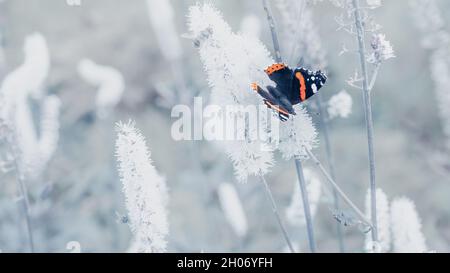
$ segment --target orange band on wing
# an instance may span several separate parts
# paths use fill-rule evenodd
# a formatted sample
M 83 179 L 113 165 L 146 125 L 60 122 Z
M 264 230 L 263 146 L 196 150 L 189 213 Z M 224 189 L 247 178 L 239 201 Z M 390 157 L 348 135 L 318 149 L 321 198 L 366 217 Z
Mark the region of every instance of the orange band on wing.
M 301 101 L 305 101 L 306 99 L 306 87 L 305 80 L 301 72 L 297 72 L 295 75 L 296 77 L 300 82 L 300 97 Z
M 269 76 L 278 71 L 282 70 L 286 68 L 286 65 L 281 63 L 276 63 L 278 64 L 274 64 L 268 67 L 265 71 Z

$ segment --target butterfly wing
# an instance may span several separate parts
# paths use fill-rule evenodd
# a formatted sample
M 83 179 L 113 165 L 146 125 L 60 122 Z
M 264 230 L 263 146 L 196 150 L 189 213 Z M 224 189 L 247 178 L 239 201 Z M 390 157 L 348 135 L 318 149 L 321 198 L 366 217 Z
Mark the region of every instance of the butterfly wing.
M 295 77 L 292 91 L 295 96 L 299 97 L 300 101 L 303 102 L 307 100 L 313 96 L 326 84 L 327 78 L 325 74 L 320 71 L 314 71 L 308 70 L 304 68 L 297 68 L 294 72 Z
M 278 115 L 279 119 L 284 122 L 288 120 L 290 115 L 289 114 L 287 111 L 280 106 L 278 105 L 276 105 L 267 100 L 264 100 L 265 105 L 270 109 L 274 110 Z
M 255 83 L 252 84 L 252 89 L 258 93 L 263 99 L 265 105 L 270 109 L 271 109 L 277 113 L 281 121 L 286 121 L 289 119 L 290 111 L 284 108 L 281 104 L 280 98 L 276 98 L 276 94 L 272 94 L 271 90 L 275 90 L 276 89 L 268 85 L 268 91 L 265 90 L 259 86 Z M 291 106 L 294 115 L 295 114 L 292 107 Z
M 277 63 L 268 67 L 268 68 L 264 70 L 271 80 L 277 84 L 277 89 L 281 90 L 285 95 L 286 95 L 290 87 L 292 76 L 293 75 L 292 71 L 289 67 L 284 64 Z

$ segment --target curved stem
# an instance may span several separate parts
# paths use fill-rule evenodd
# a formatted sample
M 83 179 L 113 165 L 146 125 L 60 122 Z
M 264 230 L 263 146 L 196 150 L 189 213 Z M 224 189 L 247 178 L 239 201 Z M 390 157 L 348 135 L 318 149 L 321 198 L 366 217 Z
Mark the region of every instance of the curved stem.
M 265 188 L 265 191 L 267 196 L 271 203 L 272 209 L 273 212 L 277 220 L 279 226 L 282 232 L 287 244 L 289 248 L 292 253 L 295 253 L 295 251 L 292 244 L 286 229 L 283 223 L 280 215 L 275 201 L 273 195 L 267 182 L 263 175 L 260 175 L 260 179 Z
M 364 223 L 370 227 L 373 228 L 372 224 L 361 211 L 350 199 L 336 183 L 317 158 L 310 150 L 305 147 L 306 152 L 307 152 L 310 157 L 319 168 L 324 175 L 327 179 L 327 180 L 336 191 L 336 192 L 351 209 L 356 213 L 360 220 L 360 221 Z
M 309 245 L 311 253 L 315 253 L 316 251 L 316 245 L 314 237 L 314 231 L 313 224 L 310 207 L 309 199 L 306 182 L 304 176 L 302 167 L 301 162 L 299 159 L 295 159 L 295 161 L 297 172 L 299 184 L 300 186 L 303 205 L 307 230 Z
M 319 93 L 316 100 L 320 115 L 320 121 L 322 126 L 325 148 L 330 175 L 336 182 L 336 177 L 335 173 L 334 162 L 331 148 L 331 144 L 329 136 L 327 120 L 326 122 L 325 117 L 325 112 L 324 108 L 322 104 L 322 93 Z M 341 253 L 345 253 L 345 247 L 343 231 L 341 223 L 336 223 L 336 230 L 338 238 L 339 249 Z M 339 202 L 338 195 L 335 189 L 333 189 L 333 199 L 334 207 L 335 211 L 340 211 L 340 206 Z

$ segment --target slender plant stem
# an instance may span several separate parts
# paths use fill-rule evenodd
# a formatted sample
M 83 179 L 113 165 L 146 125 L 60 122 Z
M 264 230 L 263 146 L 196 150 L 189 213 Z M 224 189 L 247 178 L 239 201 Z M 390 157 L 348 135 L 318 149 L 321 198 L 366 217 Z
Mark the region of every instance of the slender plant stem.
M 296 159 L 296 164 L 297 176 L 299 177 L 299 181 L 302 193 L 302 195 L 306 194 L 306 198 L 303 198 L 307 228 L 310 247 L 311 252 L 315 252 L 316 246 L 315 248 L 314 235 L 312 221 L 309 207 L 309 201 L 307 197 L 307 189 L 306 184 L 304 182 L 302 166 Z M 275 21 L 273 17 L 272 12 L 267 0 L 262 0 L 263 6 L 267 16 L 267 20 L 268 20 L 273 42 L 273 45 L 277 62 L 280 63 L 282 62 L 282 58 L 280 48 L 278 37 L 276 30 L 276 26 Z M 285 231 L 278 214 L 277 218 L 279 219 L 280 226 L 283 230 L 286 238 L 287 234 Z M 292 247 L 290 244 L 290 246 L 292 251 Z M 265 187 L 268 188 L 268 186 Z
M 260 175 L 260 179 L 265 188 L 265 191 L 267 196 L 271 203 L 272 209 L 273 212 L 276 217 L 279 226 L 282 232 L 287 244 L 289 248 L 292 253 L 295 253 L 295 251 L 292 244 L 286 229 L 283 223 L 280 215 L 275 201 L 273 195 L 267 182 L 263 175 Z
M 307 187 L 303 172 L 301 160 L 297 159 L 295 161 L 298 178 L 299 184 L 300 186 L 302 199 L 307 230 L 309 245 L 311 254 L 316 252 L 316 245 L 314 235 L 313 223 L 311 213 Z
M 30 207 L 29 203 L 28 192 L 24 182 L 23 179 L 19 178 L 18 180 L 19 184 L 19 186 L 23 201 L 23 209 L 25 217 L 28 236 L 29 245 L 30 249 L 31 252 L 34 253 L 34 242 L 32 228 L 31 219 L 29 211 L 29 207 Z
M 290 62 L 292 61 L 294 57 L 295 51 L 298 47 L 298 43 L 301 43 L 300 38 L 301 31 L 301 27 L 297 27 L 295 28 L 294 37 L 294 43 L 291 49 L 291 50 L 288 61 Z M 301 25 L 306 4 L 306 0 L 299 0 L 301 1 L 299 9 L 300 9 L 298 14 L 299 16 L 297 24 Z
M 25 182 L 21 173 L 19 165 L 17 161 L 17 157 L 15 152 L 13 148 L 11 148 L 14 158 L 14 160 L 13 160 L 16 173 L 17 181 L 19 187 L 20 195 L 20 199 L 22 203 L 23 212 L 25 217 L 27 230 L 29 247 L 31 252 L 34 253 L 35 249 L 34 248 L 34 244 L 31 219 L 29 209 L 30 207 L 28 195 L 28 191 Z
M 272 12 L 267 0 L 262 0 L 263 6 L 266 13 L 272 37 L 274 49 L 275 54 L 276 62 L 281 63 L 282 61 L 281 52 L 278 37 L 276 30 L 276 27 Z
M 373 122 L 371 98 L 370 92 L 367 66 L 366 59 L 365 36 L 365 31 L 362 19 L 359 0 L 353 0 L 354 16 L 357 33 L 357 37 L 358 43 L 360 60 L 363 79 L 363 99 L 367 131 L 369 160 L 370 176 L 371 210 L 372 232 L 372 240 L 378 243 L 377 217 L 376 204 L 376 183 L 375 176 L 376 174 L 375 169 L 374 146 L 374 135 Z
M 313 161 L 319 168 L 333 188 L 335 189 L 337 193 L 343 200 L 356 214 L 359 217 L 360 221 L 372 228 L 372 224 L 361 211 L 350 199 L 336 183 L 329 173 L 327 172 L 325 168 L 317 158 L 310 150 L 305 147 L 305 149 L 307 153 Z
M 316 102 L 319 110 L 320 115 L 320 120 L 322 127 L 325 149 L 330 175 L 336 182 L 336 177 L 335 172 L 333 156 L 331 148 L 331 144 L 328 129 L 328 125 L 325 119 L 325 113 L 324 108 L 322 104 L 323 100 L 322 93 L 319 93 L 316 98 Z M 345 253 L 345 246 L 342 226 L 340 223 L 336 223 L 336 230 L 338 238 L 339 249 L 341 253 Z M 333 199 L 334 207 L 335 211 L 340 211 L 340 206 L 339 201 L 338 194 L 334 188 L 333 191 Z

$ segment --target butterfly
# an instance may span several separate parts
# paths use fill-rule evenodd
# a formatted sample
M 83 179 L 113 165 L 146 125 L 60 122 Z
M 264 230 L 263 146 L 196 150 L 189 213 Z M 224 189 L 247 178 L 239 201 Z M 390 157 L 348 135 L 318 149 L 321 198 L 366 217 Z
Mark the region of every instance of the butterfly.
M 267 90 L 264 89 L 256 83 L 251 83 L 251 88 L 259 94 L 264 100 L 265 105 L 270 109 L 274 110 L 278 115 L 281 121 L 285 122 L 289 119 L 290 115 L 296 115 L 293 106 L 306 101 L 317 93 L 325 84 L 327 80 L 327 76 L 322 71 L 313 71 L 300 67 L 293 69 L 282 63 L 276 63 L 264 70 L 265 72 L 272 81 L 276 83 L 276 86 L 266 86 Z

